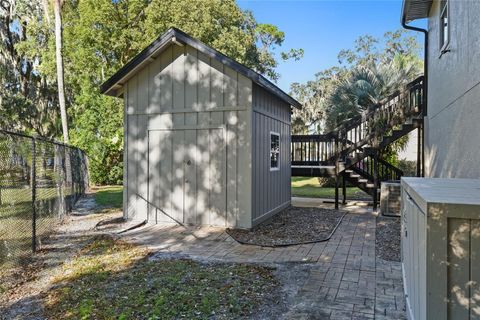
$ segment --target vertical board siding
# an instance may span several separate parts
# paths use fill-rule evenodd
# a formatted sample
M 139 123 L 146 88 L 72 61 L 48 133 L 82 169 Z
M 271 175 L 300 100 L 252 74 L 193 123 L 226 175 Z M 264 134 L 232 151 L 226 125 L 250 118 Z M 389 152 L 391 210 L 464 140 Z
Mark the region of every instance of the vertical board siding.
M 237 183 L 238 179 L 237 176 L 238 156 L 237 131 L 236 126 L 238 122 L 237 111 L 225 112 L 225 122 L 227 125 L 226 139 L 225 143 L 227 148 L 226 153 L 227 157 L 226 162 L 227 170 L 226 168 L 227 194 L 227 225 L 236 225 L 238 212 L 237 195 Z
M 185 108 L 188 109 L 197 110 L 197 106 L 198 94 L 197 85 L 199 81 L 198 62 L 197 51 L 193 48 L 187 45 L 186 50 L 186 57 L 184 69 L 185 73 Z
M 159 213 L 159 207 L 176 220 L 191 224 L 207 224 L 237 227 L 250 227 L 252 207 L 251 195 L 251 126 L 252 84 L 251 80 L 191 47 L 171 45 L 128 81 L 125 87 L 126 138 L 125 142 L 126 164 L 125 175 L 128 179 L 125 205 L 127 217 L 139 220 L 161 221 L 172 221 L 163 213 Z M 188 159 L 193 164 L 187 165 Z
M 136 209 L 138 213 L 143 212 L 146 216 L 148 213 L 148 203 L 144 200 L 148 199 L 148 132 L 143 128 L 146 128 L 148 119 L 146 115 L 141 115 L 137 117 L 137 126 L 136 147 L 137 145 L 136 154 L 137 171 L 136 178 L 137 185 L 136 190 L 138 195 L 137 198 L 137 204 Z
M 254 223 L 258 223 L 264 218 L 289 205 L 291 200 L 291 189 L 290 139 L 290 117 L 291 111 L 289 105 L 258 86 L 254 84 L 253 89 L 253 120 L 252 127 L 254 139 L 253 140 L 253 153 L 252 160 L 254 182 L 253 189 L 253 211 L 252 216 Z M 279 156 L 280 166 L 279 170 L 275 171 L 270 171 L 270 132 L 275 132 L 280 134 L 280 152 Z
M 161 222 L 176 222 L 192 224 L 210 224 L 220 226 L 226 226 L 226 189 L 224 188 L 226 175 L 223 167 L 225 163 L 225 142 L 223 129 L 178 129 L 149 130 L 149 167 L 150 175 L 149 192 L 150 206 L 149 215 L 150 221 Z
M 480 319 L 480 220 L 471 220 L 470 233 L 471 250 L 470 255 L 470 273 L 471 277 L 470 300 L 470 319 Z
M 290 105 L 274 95 L 268 92 L 259 86 L 257 85 L 253 85 L 253 96 L 252 94 L 253 101 L 252 105 L 254 110 L 275 119 L 290 123 L 291 119 L 291 112 Z
M 447 275 L 448 319 L 479 319 L 480 315 L 479 302 L 480 298 L 479 293 L 480 284 L 478 251 L 480 253 L 480 222 L 477 220 L 454 218 L 448 218 L 448 260 Z

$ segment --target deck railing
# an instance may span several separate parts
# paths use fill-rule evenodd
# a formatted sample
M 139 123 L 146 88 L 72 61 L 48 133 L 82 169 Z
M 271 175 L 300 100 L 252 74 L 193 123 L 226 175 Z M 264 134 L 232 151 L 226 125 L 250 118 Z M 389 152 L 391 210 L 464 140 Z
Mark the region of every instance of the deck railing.
M 325 135 L 293 135 L 291 138 L 291 155 L 292 165 L 301 165 L 310 166 L 319 165 L 327 163 L 338 154 L 338 140 L 336 136 L 329 134 Z
M 422 76 L 407 85 L 405 89 L 392 95 L 379 104 L 373 106 L 362 113 L 345 121 L 340 125 L 329 133 L 320 135 L 292 135 L 291 140 L 291 157 L 292 165 L 296 166 L 301 165 L 309 166 L 324 165 L 333 165 L 346 158 L 348 155 L 365 146 L 370 146 L 374 147 L 378 144 L 380 139 L 388 133 L 393 127 L 404 123 L 408 118 L 416 115 L 420 116 L 422 111 L 423 101 L 423 93 L 424 81 Z
M 382 159 L 377 159 L 377 163 L 375 164 L 375 160 L 372 156 L 368 156 L 357 162 L 352 166 L 353 170 L 358 173 L 372 181 L 375 181 L 375 165 L 377 166 L 377 181 L 381 182 L 386 181 L 390 181 L 399 180 L 403 175 L 403 171 L 392 165 L 386 161 Z

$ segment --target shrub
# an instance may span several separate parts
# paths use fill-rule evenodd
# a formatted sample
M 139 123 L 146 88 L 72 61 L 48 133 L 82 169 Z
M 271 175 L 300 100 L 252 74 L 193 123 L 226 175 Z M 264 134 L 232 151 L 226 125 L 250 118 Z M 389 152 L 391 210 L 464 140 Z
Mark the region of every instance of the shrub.
M 398 161 L 398 168 L 402 170 L 404 174 L 404 176 L 408 177 L 412 177 L 416 176 L 417 168 L 416 170 L 417 164 L 417 162 L 404 159 Z

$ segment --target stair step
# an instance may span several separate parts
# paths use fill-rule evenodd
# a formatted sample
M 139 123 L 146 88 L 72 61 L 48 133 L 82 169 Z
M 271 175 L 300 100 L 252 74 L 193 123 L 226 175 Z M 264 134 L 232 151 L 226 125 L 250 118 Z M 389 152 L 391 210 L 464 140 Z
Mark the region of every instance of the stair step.
M 358 182 L 365 183 L 369 182 L 368 181 L 368 179 L 358 179 Z
M 368 188 L 374 188 L 375 187 L 373 183 L 367 183 L 366 186 Z
M 350 174 L 350 177 L 353 178 L 360 178 L 360 175 L 356 174 Z
M 353 170 L 345 170 L 345 173 L 353 173 Z

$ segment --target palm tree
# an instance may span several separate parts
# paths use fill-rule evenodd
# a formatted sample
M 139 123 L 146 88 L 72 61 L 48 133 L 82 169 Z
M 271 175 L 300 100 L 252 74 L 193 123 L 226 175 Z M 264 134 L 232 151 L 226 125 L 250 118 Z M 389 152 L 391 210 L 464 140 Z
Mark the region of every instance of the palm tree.
M 358 66 L 351 71 L 349 77 L 339 83 L 330 98 L 326 121 L 329 128 L 335 127 L 343 121 L 352 117 L 368 109 L 368 107 L 378 104 L 384 99 L 415 79 L 421 72 L 421 63 L 418 58 L 406 55 L 396 55 L 394 59 L 377 64 L 373 63 Z
M 353 69 L 348 77 L 339 83 L 330 98 L 326 121 L 326 125 L 328 129 L 332 129 L 338 126 L 340 123 L 365 111 L 370 107 L 378 104 L 416 78 L 422 71 L 422 63 L 417 57 L 405 55 L 397 55 L 391 60 L 382 62 L 378 64 L 372 62 L 365 65 L 360 65 Z M 404 136 L 381 151 L 383 158 L 394 163 L 397 159 L 397 153 L 405 148 L 408 142 L 408 136 Z M 377 141 L 374 138 L 373 145 Z

